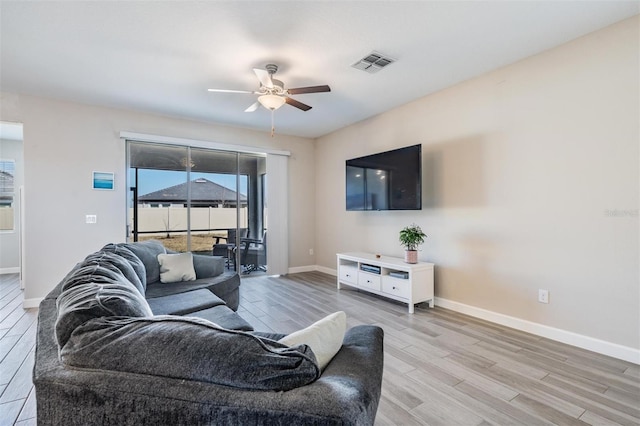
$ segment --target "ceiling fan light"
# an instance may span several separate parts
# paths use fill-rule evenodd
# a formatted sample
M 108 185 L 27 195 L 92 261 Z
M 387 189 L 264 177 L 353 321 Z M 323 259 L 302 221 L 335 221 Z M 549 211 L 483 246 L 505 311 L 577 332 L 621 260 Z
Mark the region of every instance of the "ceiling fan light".
M 263 95 L 258 97 L 258 102 L 266 108 L 273 111 L 281 107 L 286 101 L 284 97 L 276 95 L 269 94 Z

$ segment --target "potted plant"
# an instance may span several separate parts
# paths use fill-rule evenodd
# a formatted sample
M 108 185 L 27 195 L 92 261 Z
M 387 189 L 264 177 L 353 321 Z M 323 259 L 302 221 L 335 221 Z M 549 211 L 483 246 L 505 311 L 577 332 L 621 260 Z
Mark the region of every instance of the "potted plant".
M 418 261 L 417 249 L 420 244 L 424 243 L 424 240 L 427 236 L 417 224 L 411 224 L 413 225 L 407 226 L 400 231 L 399 238 L 400 243 L 405 247 L 405 262 L 410 264 L 417 263 Z

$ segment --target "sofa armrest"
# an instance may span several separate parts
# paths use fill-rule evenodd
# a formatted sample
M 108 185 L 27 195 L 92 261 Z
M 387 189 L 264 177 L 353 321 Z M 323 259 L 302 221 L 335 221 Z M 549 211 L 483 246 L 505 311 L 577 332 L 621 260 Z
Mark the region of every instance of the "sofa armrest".
M 294 391 L 312 390 L 313 395 L 307 391 L 303 392 L 305 411 L 317 410 L 324 417 L 329 417 L 332 413 L 341 420 L 339 424 L 356 425 L 374 424 L 376 414 L 381 394 L 384 358 L 384 333 L 381 327 L 370 325 L 360 325 L 347 330 L 342 347 L 326 368 L 319 379 L 311 385 L 305 387 L 294 389 Z M 322 406 L 311 408 L 314 404 Z
M 196 274 L 196 279 L 204 278 L 208 278 L 218 276 L 224 272 L 224 257 L 204 255 L 193 254 L 193 261 L 194 267 Z

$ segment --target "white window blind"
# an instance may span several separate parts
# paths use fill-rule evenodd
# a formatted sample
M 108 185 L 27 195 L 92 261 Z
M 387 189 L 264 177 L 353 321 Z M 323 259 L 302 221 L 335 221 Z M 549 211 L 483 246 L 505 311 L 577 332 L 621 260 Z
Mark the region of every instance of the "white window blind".
M 268 232 L 267 253 L 267 270 L 269 275 L 282 275 L 288 273 L 288 156 L 272 154 L 267 154 L 267 180 L 266 203 L 268 211 L 268 222 L 266 227 Z

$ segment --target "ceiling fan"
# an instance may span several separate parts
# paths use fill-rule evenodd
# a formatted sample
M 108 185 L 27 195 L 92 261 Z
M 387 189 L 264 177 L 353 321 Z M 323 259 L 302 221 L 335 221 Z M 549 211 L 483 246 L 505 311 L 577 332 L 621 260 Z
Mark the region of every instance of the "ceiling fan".
M 312 107 L 296 100 L 290 97 L 290 95 L 304 94 L 326 92 L 332 91 L 328 85 L 313 86 L 297 88 L 285 89 L 282 81 L 273 78 L 273 75 L 278 71 L 278 66 L 274 64 L 267 64 L 264 69 L 253 68 L 253 69 L 260 83 L 260 88 L 256 91 L 233 90 L 221 89 L 207 89 L 211 92 L 238 93 L 247 93 L 259 95 L 257 101 L 247 108 L 244 112 L 253 112 L 261 105 L 272 112 L 286 103 L 303 111 L 309 111 Z

